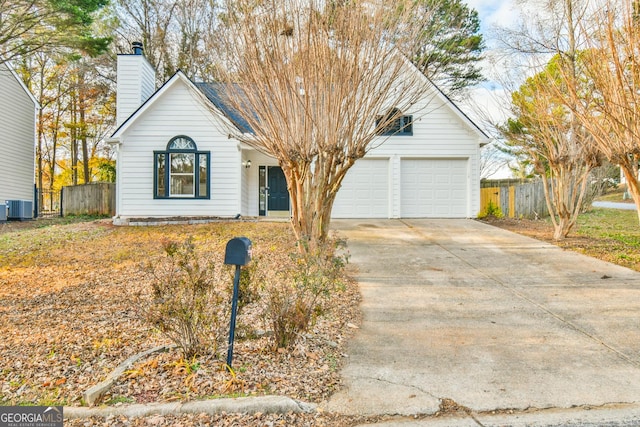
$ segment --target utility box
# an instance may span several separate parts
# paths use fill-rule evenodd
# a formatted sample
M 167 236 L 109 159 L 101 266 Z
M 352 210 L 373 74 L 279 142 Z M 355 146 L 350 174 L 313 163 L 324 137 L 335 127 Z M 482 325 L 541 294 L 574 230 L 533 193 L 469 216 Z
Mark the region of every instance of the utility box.
M 224 263 L 230 265 L 243 266 L 249 263 L 251 259 L 251 241 L 245 237 L 237 237 L 232 239 L 227 243 Z
M 19 220 L 27 220 L 33 218 L 33 202 L 29 200 L 7 200 L 8 210 L 8 219 Z
M 0 203 L 0 223 L 8 221 L 7 220 L 7 213 L 8 207 L 6 203 L 4 202 L 2 203 Z

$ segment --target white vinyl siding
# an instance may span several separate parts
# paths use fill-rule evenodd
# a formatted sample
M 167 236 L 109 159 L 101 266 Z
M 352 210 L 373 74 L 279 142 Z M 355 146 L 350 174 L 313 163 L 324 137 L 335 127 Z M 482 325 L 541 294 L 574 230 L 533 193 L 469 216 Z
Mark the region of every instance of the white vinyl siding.
M 389 214 L 389 159 L 359 159 L 348 172 L 337 195 L 332 212 L 332 217 L 337 218 L 387 218 Z
M 364 158 L 356 161 L 354 169 L 349 172 L 338 194 L 332 214 L 334 218 L 357 217 L 367 218 L 438 217 L 475 217 L 478 213 L 480 198 L 479 143 L 485 140 L 448 104 L 434 93 L 426 96 L 424 104 L 411 111 L 402 111 L 403 115 L 413 115 L 412 135 L 381 136 L 373 143 L 373 147 Z M 389 158 L 387 180 L 383 183 L 374 180 L 370 174 L 358 171 L 358 166 L 374 158 Z M 374 212 L 369 209 L 375 204 L 373 198 L 382 193 L 388 194 L 387 210 Z M 421 186 L 421 182 L 430 184 Z
M 402 136 L 380 137 L 380 141 L 374 143 L 375 148 L 369 152 L 367 156 L 389 156 L 391 160 L 391 207 L 390 218 L 400 218 L 416 213 L 403 207 L 410 198 L 417 198 L 420 194 L 415 194 L 403 187 L 403 175 L 405 166 L 415 166 L 411 161 L 428 159 L 432 162 L 442 160 L 444 163 L 430 163 L 439 167 L 449 168 L 453 163 L 459 166 L 464 163 L 466 186 L 463 202 L 459 199 L 448 215 L 442 213 L 438 215 L 449 217 L 476 217 L 480 203 L 480 183 L 479 150 L 480 142 L 486 142 L 479 132 L 471 127 L 457 111 L 443 99 L 435 94 L 425 96 L 424 104 L 416 107 L 415 111 L 402 111 L 413 116 L 413 136 Z M 457 176 L 448 178 L 449 182 L 454 183 L 454 187 L 449 187 L 449 191 L 454 191 L 460 196 L 459 186 L 460 170 L 455 168 L 449 171 Z M 444 181 L 444 177 L 440 175 L 439 180 Z M 439 212 L 443 211 L 445 207 L 440 207 Z M 464 206 L 464 212 L 459 210 Z
M 212 117 L 212 113 L 201 104 L 194 94 L 181 80 L 177 80 L 138 117 L 122 135 L 118 156 L 119 166 L 117 180 L 118 191 L 117 216 L 126 217 L 219 216 L 228 217 L 241 213 L 241 166 L 240 153 L 235 140 L 231 140 L 219 130 Z M 168 142 L 177 135 L 185 135 L 193 139 L 199 151 L 210 151 L 210 181 L 208 191 L 211 199 L 154 199 L 154 150 L 165 150 Z
M 3 206 L 6 200 L 34 200 L 35 166 L 35 133 L 36 105 L 32 97 L 27 93 L 25 88 L 17 78 L 6 65 L 0 64 L 0 206 Z
M 217 112 L 202 103 L 209 103 L 199 95 L 196 89 L 180 72 L 168 82 L 113 135 L 119 140 L 117 187 L 117 215 L 123 218 L 142 217 L 213 216 L 232 217 L 238 214 L 256 216 L 260 213 L 259 168 L 276 165 L 277 161 L 231 139 L 217 120 L 222 120 Z M 412 135 L 377 136 L 365 157 L 358 160 L 348 173 L 337 196 L 332 213 L 334 218 L 400 218 L 406 215 L 454 217 L 473 217 L 477 215 L 480 203 L 480 178 L 479 163 L 480 143 L 487 143 L 487 138 L 439 92 L 432 92 L 410 110 L 401 113 L 412 117 Z M 167 142 L 176 135 L 187 135 L 194 140 L 199 150 L 211 152 L 209 200 L 179 199 L 153 199 L 153 152 L 165 149 Z M 429 196 L 444 201 L 431 212 L 426 211 L 428 203 L 408 202 L 413 198 L 431 199 L 419 194 L 423 189 L 417 184 L 432 177 L 411 170 L 412 166 L 435 173 L 433 179 L 442 184 L 435 191 L 453 193 L 447 201 L 445 197 Z M 242 160 L 252 160 L 251 168 L 242 167 Z M 412 164 L 413 160 L 433 163 Z
M 145 102 L 155 91 L 155 72 L 153 68 L 146 58 L 142 55 L 124 54 L 118 55 L 117 62 L 118 75 L 117 88 L 117 102 L 116 121 L 118 127 Z
M 264 154 L 247 148 L 243 153 L 243 160 L 251 160 L 252 163 L 250 168 L 241 167 L 244 181 L 246 183 L 243 187 L 243 191 L 246 191 L 246 195 L 243 195 L 243 215 L 258 216 L 260 211 L 259 200 L 260 200 L 259 173 L 260 166 L 278 166 L 277 160 Z
M 462 218 L 467 217 L 468 189 L 467 159 L 407 159 L 401 161 L 401 217 L 406 218 Z

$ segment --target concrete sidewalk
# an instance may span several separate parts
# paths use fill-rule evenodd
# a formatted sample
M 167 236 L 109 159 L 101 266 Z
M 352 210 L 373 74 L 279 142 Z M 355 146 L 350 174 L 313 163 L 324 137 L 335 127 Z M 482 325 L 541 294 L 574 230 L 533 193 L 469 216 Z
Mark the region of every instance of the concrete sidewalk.
M 594 201 L 592 204 L 593 207 L 600 208 L 616 209 L 627 210 L 636 210 L 636 207 L 634 203 L 614 202 Z
M 640 273 L 577 254 L 472 220 L 333 220 L 332 227 L 348 238 L 348 246 L 363 294 L 364 323 L 350 344 L 348 363 L 342 373 L 346 388 L 323 405 L 324 410 L 352 415 L 407 415 L 436 414 L 442 402 L 454 402 L 470 415 L 459 424 L 440 425 L 492 425 L 478 421 L 496 410 L 512 410 L 521 417 L 525 409 L 592 407 L 614 404 L 629 404 L 633 414 L 640 399 Z M 551 425 L 555 424 L 511 424 L 498 422 L 494 425 Z

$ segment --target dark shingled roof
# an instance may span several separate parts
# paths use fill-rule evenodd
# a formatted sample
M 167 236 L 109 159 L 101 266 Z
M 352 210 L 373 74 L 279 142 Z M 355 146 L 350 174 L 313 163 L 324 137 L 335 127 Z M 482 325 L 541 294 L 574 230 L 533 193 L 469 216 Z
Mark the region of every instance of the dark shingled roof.
M 254 133 L 248 122 L 239 114 L 237 110 L 228 105 L 224 100 L 227 97 L 225 85 L 220 83 L 215 83 L 199 82 L 194 84 L 212 103 L 217 108 L 243 133 Z

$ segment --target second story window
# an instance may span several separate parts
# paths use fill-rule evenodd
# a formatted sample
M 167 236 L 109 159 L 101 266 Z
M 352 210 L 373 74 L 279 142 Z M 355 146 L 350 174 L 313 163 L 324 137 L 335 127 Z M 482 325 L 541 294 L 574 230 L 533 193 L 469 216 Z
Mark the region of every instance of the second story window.
M 388 111 L 385 115 L 378 116 L 376 119 L 376 133 L 379 135 L 384 135 L 388 136 L 393 135 L 413 135 L 413 116 L 409 115 L 403 115 L 401 111 L 395 108 Z

